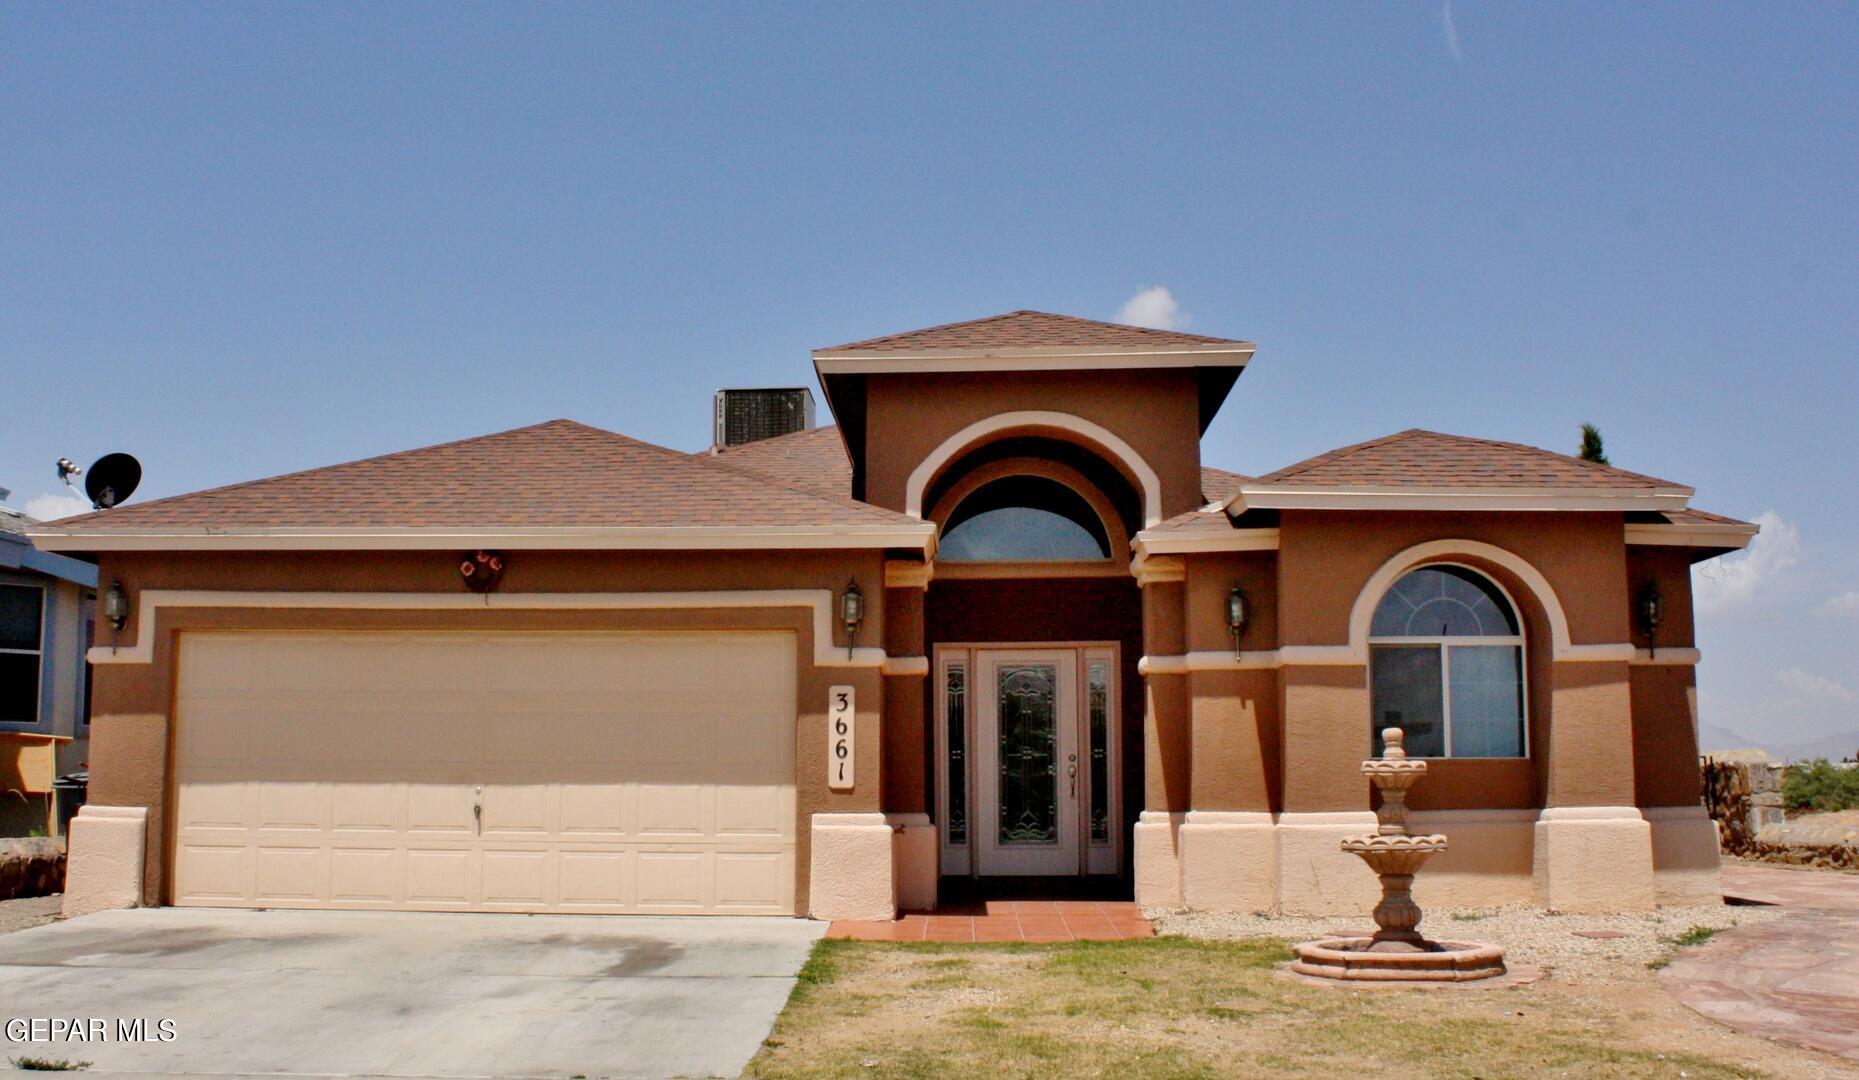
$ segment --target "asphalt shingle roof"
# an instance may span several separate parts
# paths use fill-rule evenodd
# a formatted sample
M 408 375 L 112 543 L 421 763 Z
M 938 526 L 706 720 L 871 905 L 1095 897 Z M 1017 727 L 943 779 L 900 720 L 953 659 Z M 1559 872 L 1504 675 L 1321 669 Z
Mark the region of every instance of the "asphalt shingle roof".
M 1135 348 L 1226 344 L 1243 345 L 1247 343 L 1236 340 L 1097 321 L 1038 311 L 1020 310 L 975 320 L 946 324 L 852 342 L 815 351 L 822 353 L 951 350 L 1003 348 L 1044 348 L 1078 346 Z
M 896 525 L 913 522 L 904 515 L 784 481 L 749 474 L 690 455 L 569 420 L 556 420 L 509 431 L 142 503 L 61 520 L 52 527 L 65 531 L 201 530 L 255 528 L 569 528 Z
M 1330 487 L 1520 488 L 1646 490 L 1690 490 L 1683 485 L 1526 445 L 1413 429 L 1333 450 L 1256 478 L 1245 485 L 1249 489 L 1268 486 Z

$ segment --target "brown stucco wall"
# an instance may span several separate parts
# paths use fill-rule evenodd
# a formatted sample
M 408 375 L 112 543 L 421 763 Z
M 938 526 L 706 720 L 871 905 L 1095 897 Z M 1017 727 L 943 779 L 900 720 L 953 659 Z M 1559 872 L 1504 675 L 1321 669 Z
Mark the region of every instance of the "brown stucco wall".
M 1488 543 L 1517 554 L 1545 576 L 1561 601 L 1574 643 L 1615 643 L 1628 641 L 1627 589 L 1622 516 L 1608 513 L 1405 513 L 1354 511 L 1286 511 L 1281 515 L 1279 622 L 1285 645 L 1345 644 L 1351 607 L 1364 582 L 1388 559 L 1413 545 L 1440 539 L 1465 539 Z
M 1192 370 L 1151 371 L 1015 372 L 1008 377 L 987 373 L 874 375 L 868 378 L 866 392 L 865 501 L 903 511 L 909 474 L 943 441 L 974 422 L 1004 413 L 1030 409 L 1074 414 L 1114 432 L 1142 456 L 1160 479 L 1163 518 L 1187 511 L 1199 504 L 1199 391 Z M 988 436 L 989 442 L 1016 434 L 1005 432 Z
M 1630 691 L 1633 715 L 1634 767 L 1636 803 L 1641 806 L 1693 805 L 1702 797 L 1696 735 L 1698 718 L 1694 667 L 1687 664 L 1634 667 L 1631 674 Z M 1691 553 L 1689 549 L 1635 545 L 1627 547 L 1629 596 L 1637 600 L 1649 585 L 1656 586 L 1662 597 L 1663 618 L 1655 636 L 1649 638 L 1637 618 L 1633 620 L 1634 643 L 1641 648 L 1689 648 L 1695 645 L 1694 610 L 1691 586 Z
M 883 749 L 879 710 L 886 694 L 877 668 L 815 667 L 810 608 L 603 611 L 405 610 L 178 608 L 161 612 L 152 664 L 96 665 L 90 801 L 106 805 L 147 806 L 151 812 L 144 901 L 161 904 L 168 896 L 171 707 L 177 635 L 190 630 L 284 629 L 407 630 L 791 630 L 797 637 L 797 911 L 807 911 L 811 814 L 878 811 L 882 806 Z M 499 592 L 616 592 L 827 589 L 835 594 L 854 578 L 868 596 L 882 595 L 881 560 L 878 552 L 737 552 L 691 553 L 513 552 Z M 121 580 L 136 612 L 139 592 L 146 588 L 263 591 L 364 591 L 464 593 L 453 552 L 297 553 L 216 553 L 112 554 L 101 562 L 101 581 Z M 834 793 L 825 786 L 827 688 L 850 684 L 857 689 L 857 788 Z M 885 640 L 884 605 L 868 605 L 870 612 L 856 643 L 867 647 Z M 140 630 L 133 617 L 119 638 L 132 643 Z M 107 629 L 98 642 L 111 643 Z
M 916 676 L 892 676 L 884 678 L 883 743 L 883 807 L 886 812 L 926 812 L 931 739 L 924 687 L 928 679 Z M 924 629 L 925 589 L 908 587 L 885 590 L 885 647 L 889 655 L 899 657 L 927 656 Z

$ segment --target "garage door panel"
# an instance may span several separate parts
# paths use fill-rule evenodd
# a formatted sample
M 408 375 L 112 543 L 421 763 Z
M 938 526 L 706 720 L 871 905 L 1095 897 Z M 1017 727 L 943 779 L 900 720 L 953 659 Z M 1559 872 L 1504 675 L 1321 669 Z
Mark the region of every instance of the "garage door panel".
M 780 857 L 772 853 L 717 852 L 715 856 L 716 902 L 719 908 L 753 909 L 758 911 L 792 906 L 792 874 L 788 873 Z
M 187 874 L 187 899 L 210 901 L 246 901 L 252 896 L 250 887 L 252 850 L 246 846 L 234 844 L 193 843 L 183 845 L 180 852 Z
M 378 791 L 396 790 L 403 793 L 405 809 L 405 831 L 427 837 L 436 834 L 457 837 L 471 837 L 477 834 L 477 823 L 472 811 L 475 791 L 462 783 L 417 782 L 398 785 L 375 785 Z
M 254 866 L 255 883 L 253 897 L 258 903 L 307 902 L 315 901 L 322 892 L 322 880 L 327 872 L 325 853 L 316 847 L 260 845 L 255 849 Z
M 720 837 L 745 837 L 782 838 L 792 835 L 794 818 L 793 789 L 784 787 L 723 785 L 715 788 L 715 832 Z
M 561 851 L 559 858 L 560 900 L 564 906 L 622 908 L 632 907 L 634 900 L 627 889 L 634 872 L 634 854 L 622 850 L 576 851 Z
M 560 832 L 563 837 L 582 840 L 607 839 L 622 840 L 633 831 L 631 825 L 634 788 L 629 785 L 611 784 L 565 784 L 560 787 Z
M 321 831 L 331 828 L 332 785 L 313 781 L 273 781 L 250 784 L 257 800 L 256 827 L 265 830 L 284 830 Z
M 466 848 L 411 848 L 406 853 L 406 899 L 412 904 L 468 907 L 472 902 L 472 883 L 476 875 L 474 866 L 475 852 Z
M 794 637 L 787 634 L 183 634 L 177 683 L 175 901 L 182 904 L 673 913 L 789 913 L 794 908 Z M 471 815 L 481 787 L 482 820 Z
M 342 781 L 326 785 L 330 797 L 329 827 L 337 832 L 398 834 L 409 827 L 407 808 L 408 789 L 406 785 L 389 782 Z

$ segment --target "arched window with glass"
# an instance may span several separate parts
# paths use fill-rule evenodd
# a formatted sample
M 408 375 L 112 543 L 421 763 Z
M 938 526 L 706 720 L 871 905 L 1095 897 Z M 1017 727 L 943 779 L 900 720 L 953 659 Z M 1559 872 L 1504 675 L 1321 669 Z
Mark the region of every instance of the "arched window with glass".
M 1416 757 L 1511 758 L 1527 756 L 1527 704 L 1523 630 L 1514 606 L 1494 581 L 1463 566 L 1434 564 L 1409 572 L 1391 587 L 1376 608 L 1370 627 L 1372 722 L 1377 756 L 1381 751 L 1380 729 L 1392 726 L 1404 729 L 1407 753 Z
M 1112 540 L 1099 514 L 1081 494 L 1054 480 L 1040 476 L 1013 475 L 990 481 L 965 497 L 944 524 L 938 547 L 939 562 L 1032 561 L 1091 561 L 1112 559 Z

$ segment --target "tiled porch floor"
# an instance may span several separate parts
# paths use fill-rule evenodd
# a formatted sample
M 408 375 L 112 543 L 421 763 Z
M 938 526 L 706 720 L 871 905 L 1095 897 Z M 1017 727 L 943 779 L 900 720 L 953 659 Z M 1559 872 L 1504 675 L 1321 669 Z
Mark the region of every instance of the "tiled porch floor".
M 906 914 L 894 921 L 834 921 L 826 937 L 860 940 L 958 942 L 1060 942 L 1078 940 L 1116 940 L 1153 936 L 1154 930 L 1134 902 L 1075 900 L 993 900 L 953 905 L 931 914 Z

